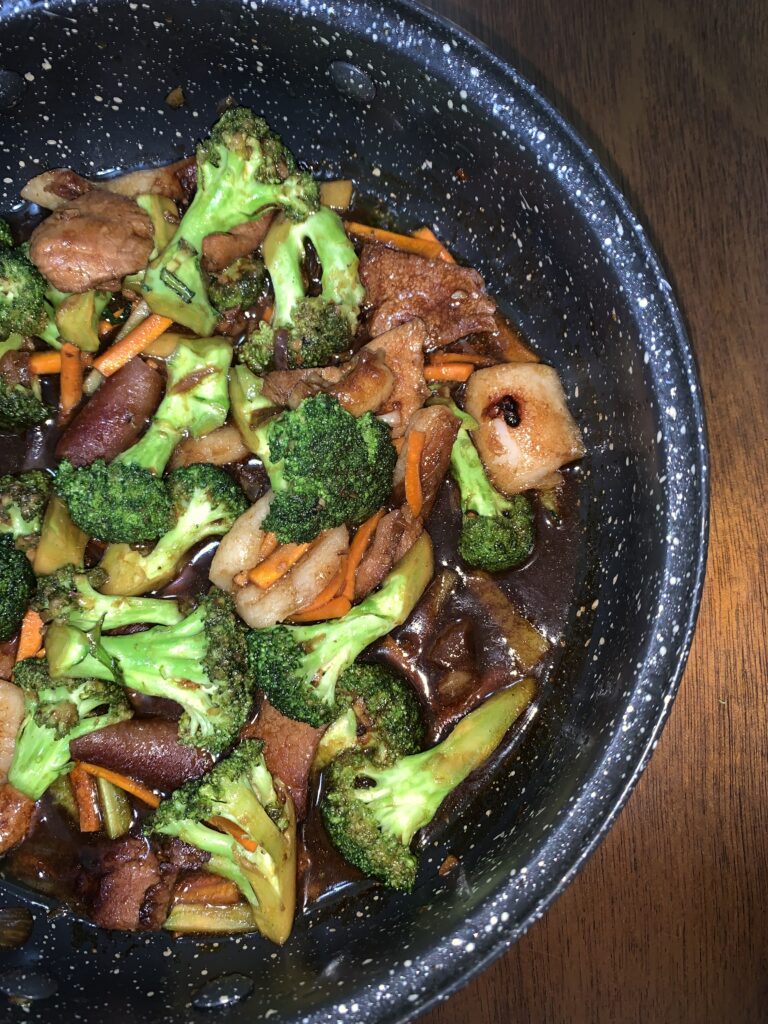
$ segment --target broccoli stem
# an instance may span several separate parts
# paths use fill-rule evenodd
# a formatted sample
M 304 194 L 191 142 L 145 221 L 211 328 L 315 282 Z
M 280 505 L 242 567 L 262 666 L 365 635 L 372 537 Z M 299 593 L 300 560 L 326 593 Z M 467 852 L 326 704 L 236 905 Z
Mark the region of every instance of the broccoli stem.
M 463 512 L 472 512 L 479 516 L 490 517 L 499 516 L 514 509 L 514 504 L 493 488 L 489 481 L 480 457 L 466 426 L 461 425 L 451 451 L 451 465 L 453 474 L 460 491 Z

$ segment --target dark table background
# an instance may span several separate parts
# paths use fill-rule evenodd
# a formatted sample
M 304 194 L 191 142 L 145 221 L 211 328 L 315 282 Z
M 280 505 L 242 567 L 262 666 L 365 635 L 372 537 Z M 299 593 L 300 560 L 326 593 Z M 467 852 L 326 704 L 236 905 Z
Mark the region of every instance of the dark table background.
M 751 1024 L 768 1020 L 768 603 L 768 516 L 768 371 L 768 0 L 429 0 L 428 5 L 468 29 L 534 81 L 593 146 L 642 218 L 676 287 L 699 363 L 707 409 L 712 461 L 712 531 L 707 585 L 693 649 L 677 703 L 649 768 L 610 834 L 572 886 L 510 952 L 448 1002 L 423 1017 L 420 1024 L 561 1024 L 679 1024 Z

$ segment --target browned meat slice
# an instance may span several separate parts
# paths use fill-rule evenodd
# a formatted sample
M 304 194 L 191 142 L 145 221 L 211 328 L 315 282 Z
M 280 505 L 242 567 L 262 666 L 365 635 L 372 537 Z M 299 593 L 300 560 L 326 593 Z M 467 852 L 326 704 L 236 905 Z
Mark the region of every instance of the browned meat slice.
M 0 855 L 4 854 L 23 840 L 30 826 L 35 806 L 34 802 L 22 794 L 9 784 L 0 785 Z
M 423 404 L 429 394 L 424 378 L 424 348 L 427 338 L 427 332 L 423 320 L 416 319 L 378 336 L 362 349 L 382 354 L 385 364 L 391 371 L 394 377 L 394 387 L 388 398 L 378 410 L 379 414 L 385 417 L 391 428 L 393 438 L 402 436 L 411 417 Z
M 284 716 L 264 698 L 257 720 L 244 730 L 243 736 L 260 739 L 264 742 L 264 756 L 269 771 L 284 783 L 294 803 L 297 817 L 301 819 L 306 815 L 309 774 L 318 744 L 323 731 Z
M 4 354 L 0 360 L 0 375 L 9 386 L 30 384 L 32 377 L 29 364 L 31 352 L 12 350 Z
M 77 293 L 96 288 L 117 288 L 123 276 L 142 270 L 146 265 L 153 246 L 153 229 L 150 217 L 132 200 L 100 190 L 92 190 L 65 204 L 34 229 L 30 241 L 30 258 L 52 285 L 62 291 Z
M 159 404 L 163 388 L 162 376 L 139 357 L 135 357 L 103 383 L 61 435 L 56 448 L 56 458 L 69 460 L 75 466 L 87 465 L 99 458 L 109 462 L 133 444 L 149 421 Z
M 355 578 L 355 600 L 359 601 L 379 585 L 390 570 L 411 548 L 423 531 L 423 522 L 421 517 L 414 517 L 407 506 L 403 506 L 386 514 L 379 523 L 373 538 L 364 555 Z
M 220 232 L 209 235 L 203 240 L 202 246 L 203 266 L 210 273 L 222 270 L 237 259 L 252 253 L 262 245 L 274 215 L 273 211 L 267 211 L 254 220 L 245 222 L 234 227 L 228 232 Z
M 126 930 L 152 930 L 161 926 L 167 915 L 172 890 L 179 869 L 160 858 L 144 838 L 126 837 L 99 848 L 93 863 L 87 863 L 80 877 L 78 888 L 88 907 L 90 916 L 95 923 L 104 928 Z
M 387 405 L 398 383 L 392 370 L 386 363 L 382 353 L 366 346 L 351 360 L 343 365 L 308 369 L 280 370 L 267 374 L 265 381 L 265 393 L 272 401 L 290 408 L 296 408 L 306 397 L 323 392 L 337 398 L 341 405 L 353 415 L 360 416 L 369 411 L 374 412 Z
M 135 719 L 113 725 L 78 738 L 69 745 L 73 759 L 94 763 L 134 778 L 149 786 L 167 791 L 176 789 L 188 780 L 199 778 L 212 767 L 213 761 L 206 751 L 179 743 L 176 722 L 156 718 L 147 720 Z
M 441 260 L 430 260 L 375 244 L 367 244 L 362 251 L 359 270 L 361 280 L 366 290 L 366 303 L 373 308 L 368 321 L 368 328 L 372 336 L 377 336 L 415 318 L 423 319 L 427 332 L 427 351 L 443 347 L 471 333 L 495 330 L 495 302 L 486 294 L 483 279 L 476 271 Z
M 432 406 L 417 411 L 410 419 L 405 437 L 405 443 L 400 451 L 394 472 L 393 495 L 395 503 L 402 503 L 405 499 L 404 481 L 409 439 L 413 432 L 425 433 L 425 441 L 420 463 L 420 471 L 423 505 L 421 514 L 424 519 L 428 517 L 437 495 L 439 488 L 448 472 L 451 450 L 459 428 L 459 420 L 444 406 Z
M 339 365 L 319 368 L 302 368 L 290 370 L 276 370 L 265 375 L 264 395 L 271 401 L 284 407 L 295 408 L 307 397 L 323 392 L 341 380 L 345 373 L 345 369 Z
M 220 466 L 236 463 L 251 456 L 250 449 L 246 446 L 235 423 L 228 423 L 199 438 L 188 437 L 176 447 L 169 463 L 169 470 L 197 463 L 209 463 Z
M 501 314 L 497 313 L 495 317 L 496 327 L 492 332 L 473 335 L 471 341 L 474 349 L 481 354 L 490 356 L 494 361 L 511 362 L 538 362 L 539 358 L 535 352 L 529 348 L 519 331 L 508 322 Z
M 10 679 L 16 659 L 17 641 L 14 637 L 14 639 L 0 643 L 0 679 Z

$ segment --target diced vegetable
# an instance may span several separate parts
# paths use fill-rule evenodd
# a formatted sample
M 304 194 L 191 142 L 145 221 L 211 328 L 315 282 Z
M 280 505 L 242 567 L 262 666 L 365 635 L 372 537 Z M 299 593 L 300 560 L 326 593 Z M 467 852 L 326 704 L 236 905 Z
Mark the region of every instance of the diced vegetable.
M 97 775 L 96 780 L 100 806 L 105 832 L 110 839 L 114 839 L 123 835 L 130 829 L 133 818 L 130 801 L 124 789 L 119 788 L 107 779 Z

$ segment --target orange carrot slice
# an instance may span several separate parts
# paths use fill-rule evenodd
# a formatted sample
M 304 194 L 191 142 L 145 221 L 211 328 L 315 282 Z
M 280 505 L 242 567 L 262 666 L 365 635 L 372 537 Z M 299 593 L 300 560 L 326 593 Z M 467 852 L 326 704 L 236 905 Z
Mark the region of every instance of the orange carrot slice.
M 487 366 L 495 364 L 492 358 L 477 353 L 463 352 L 436 352 L 431 356 L 430 365 L 461 364 L 471 364 L 477 366 Z
M 424 226 L 411 233 L 413 237 L 420 239 L 434 242 L 440 246 L 440 258 L 447 262 L 454 263 L 455 261 L 448 249 L 443 245 L 433 231 L 428 226 Z
M 311 543 L 288 543 L 282 545 L 256 566 L 248 571 L 247 575 L 248 581 L 263 589 L 267 589 L 279 580 L 296 564 L 311 547 Z
M 379 243 L 389 247 L 430 259 L 440 259 L 443 248 L 440 243 L 421 238 L 401 234 L 346 220 L 344 224 L 348 233 L 358 238 Z
M 461 363 L 449 363 L 438 365 L 429 365 L 424 368 L 424 376 L 426 381 L 453 381 L 462 382 L 467 380 L 474 371 L 475 367 L 471 363 L 463 362 Z
M 420 515 L 423 505 L 423 498 L 420 469 L 422 455 L 427 435 L 422 431 L 411 431 L 407 439 L 407 444 L 405 478 L 405 489 L 406 501 L 414 517 Z
M 161 803 L 161 798 L 154 792 L 135 780 L 122 774 L 95 764 L 79 761 L 76 765 L 89 775 L 98 776 L 104 779 L 150 806 L 156 808 Z
M 346 614 L 351 608 L 351 603 L 349 599 L 343 596 L 339 596 L 334 598 L 322 606 L 318 607 L 314 611 L 305 610 L 296 614 L 292 617 L 292 621 L 298 623 L 304 623 L 322 621 L 339 618 Z
M 83 365 L 80 349 L 67 341 L 62 346 L 60 354 L 61 358 L 59 412 L 59 422 L 63 423 L 79 404 L 83 396 Z
M 94 361 L 95 368 L 104 376 L 111 376 L 134 357 L 142 352 L 171 326 L 173 320 L 156 314 L 150 314 L 120 340 L 116 342 Z
M 92 776 L 85 769 L 82 763 L 76 763 L 69 776 L 78 810 L 80 831 L 86 833 L 98 832 L 101 827 L 101 815 L 98 800 L 98 793 L 95 781 Z
M 61 356 L 59 352 L 35 352 L 30 356 L 29 365 L 30 371 L 36 374 L 53 374 L 60 373 L 61 369 Z
M 193 904 L 201 903 L 210 906 L 230 906 L 240 902 L 241 896 L 240 891 L 234 883 L 219 876 L 200 871 L 186 876 L 177 886 L 174 892 L 174 903 Z
M 336 597 L 344 581 L 345 575 L 345 563 L 331 579 L 312 602 L 295 614 L 304 614 L 315 611 L 316 609 L 321 608 Z
M 251 839 L 244 830 L 224 817 L 214 816 L 209 819 L 209 823 L 219 830 L 228 834 L 247 850 L 254 853 L 258 848 L 258 843 Z
M 344 578 L 344 584 L 341 594 L 351 602 L 354 598 L 355 582 L 355 577 L 361 561 L 378 525 L 384 514 L 384 509 L 381 509 L 359 527 L 351 543 Z
M 42 647 L 43 621 L 38 613 L 31 608 L 26 611 L 22 621 L 16 656 L 17 662 L 37 655 Z

